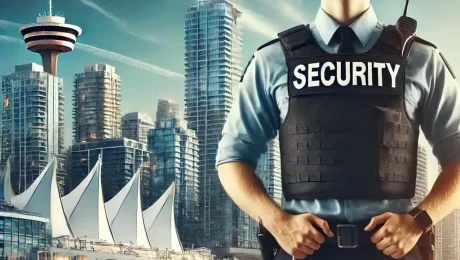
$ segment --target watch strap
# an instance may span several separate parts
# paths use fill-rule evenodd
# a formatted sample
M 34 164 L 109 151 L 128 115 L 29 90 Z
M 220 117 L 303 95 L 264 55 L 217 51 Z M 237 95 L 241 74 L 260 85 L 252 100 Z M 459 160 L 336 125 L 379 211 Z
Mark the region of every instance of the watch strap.
M 421 208 L 415 207 L 410 211 L 409 210 L 408 214 L 415 218 L 416 216 L 420 214 L 423 210 L 419 209 Z
M 418 226 L 422 229 L 424 233 L 428 231 L 432 228 L 433 224 L 433 223 L 431 218 L 425 210 L 421 210 L 420 208 L 415 207 L 415 208 L 411 210 L 408 214 L 410 214 L 414 219 L 414 220 Z

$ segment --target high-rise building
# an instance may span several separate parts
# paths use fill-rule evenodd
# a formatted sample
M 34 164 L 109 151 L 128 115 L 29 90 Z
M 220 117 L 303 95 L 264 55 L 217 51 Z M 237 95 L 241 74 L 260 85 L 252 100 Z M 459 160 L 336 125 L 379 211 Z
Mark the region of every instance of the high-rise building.
M 134 112 L 126 114 L 122 117 L 122 137 L 130 139 L 135 140 L 142 143 L 147 143 L 147 137 L 148 131 L 154 127 L 154 123 L 151 117 L 145 114 L 137 112 Z
M 434 260 L 443 260 L 443 256 L 442 241 L 442 232 L 443 228 L 442 221 L 441 221 L 434 227 L 435 235 L 435 243 Z
M 120 106 L 121 96 L 120 92 L 121 84 L 120 78 L 115 72 L 115 68 L 106 64 L 92 64 L 84 67 L 83 73 L 76 74 L 74 81 L 73 99 L 74 141 L 76 142 L 117 138 L 121 138 L 121 113 Z
M 443 255 L 443 231 L 446 227 L 445 228 L 443 224 L 445 220 L 446 219 L 443 219 L 435 225 L 434 229 L 435 233 L 435 253 L 434 260 L 444 260 Z M 442 168 L 439 164 L 438 166 L 438 173 L 441 173 L 442 169 Z M 448 252 L 445 253 L 449 254 Z M 453 214 L 455 213 L 450 213 Z
M 171 100 L 165 100 L 162 99 L 158 100 L 156 116 L 156 120 L 154 121 L 162 121 L 173 118 L 182 118 L 180 111 L 180 107 L 179 104 L 175 103 Z
M 155 168 L 153 176 L 153 199 L 158 200 L 174 181 L 176 184 L 175 209 L 176 223 L 178 232 L 183 245 L 190 247 L 197 244 L 197 240 L 200 236 L 199 207 L 199 200 L 198 194 L 199 190 L 198 175 L 198 141 L 194 130 L 187 129 L 187 122 L 178 118 L 173 118 L 162 121 L 156 121 L 156 128 L 150 130 L 148 137 L 148 149 L 152 152 L 152 157 L 155 162 Z
M 69 190 L 70 192 L 71 188 L 71 181 L 68 175 L 69 171 L 67 164 L 68 162 L 67 158 L 68 154 L 68 147 L 67 149 L 63 149 L 60 153 L 59 157 L 57 159 L 57 182 L 60 196 L 64 196 L 67 192 Z
M 11 172 L 13 185 L 15 192 L 21 192 L 28 188 L 46 166 L 53 156 L 59 157 L 64 148 L 63 135 L 63 80 L 43 71 L 43 67 L 36 63 L 15 66 L 15 73 L 2 77 L 1 86 L 2 105 L 1 110 L 1 164 L 5 166 L 6 160 L 11 159 Z
M 428 192 L 428 158 L 427 149 L 423 146 L 419 145 L 418 149 L 417 160 L 417 171 L 416 188 L 415 195 L 412 200 L 412 202 L 416 205 L 417 205 L 427 196 Z
M 15 73 L 2 78 L 3 102 L 4 117 L 1 121 L 2 126 L 6 125 L 1 131 L 0 168 L 7 158 L 11 156 L 12 170 L 12 181 L 16 192 L 21 192 L 28 187 L 46 165 L 54 154 L 59 160 L 58 171 L 58 178 L 65 178 L 66 173 L 63 167 L 59 167 L 65 159 L 61 156 L 64 148 L 64 100 L 62 79 L 57 78 L 57 59 L 59 54 L 72 51 L 78 37 L 82 32 L 80 27 L 65 23 L 65 17 L 52 15 L 52 3 L 50 0 L 48 13 L 37 18 L 37 22 L 19 27 L 19 31 L 22 35 L 29 51 L 41 54 L 43 66 L 32 64 L 17 66 Z
M 257 166 L 256 173 L 262 181 L 267 192 L 270 197 L 277 203 L 281 206 L 283 195 L 282 190 L 281 167 L 281 163 L 279 143 L 279 139 L 277 137 L 268 143 L 268 148 L 267 152 L 262 155 L 259 161 Z
M 236 95 L 239 80 L 242 73 L 242 27 L 240 19 L 241 13 L 236 7 L 226 0 L 200 0 L 198 4 L 189 8 L 186 15 L 185 24 L 185 66 L 186 70 L 185 95 L 185 118 L 188 122 L 189 128 L 196 131 L 199 143 L 200 214 L 204 232 L 203 241 L 203 246 L 230 246 L 238 244 L 239 237 L 235 235 L 238 227 L 234 227 L 233 217 L 239 215 L 239 209 L 230 199 L 221 186 L 215 166 L 218 143 L 221 137 L 221 132 L 231 108 L 233 100 Z
M 267 152 L 263 154 L 259 160 L 256 170 L 257 176 L 261 179 L 268 194 L 274 201 L 280 205 L 282 205 L 283 201 L 280 158 L 279 139 L 276 138 L 269 142 Z M 238 247 L 253 248 L 258 248 L 259 246 L 257 238 L 258 222 L 242 212 L 239 215 L 239 223 L 241 223 L 238 227 L 238 236 L 240 237 Z
M 441 244 L 440 248 L 434 248 L 438 251 L 442 250 L 442 252 L 435 252 L 436 257 L 437 256 L 441 255 L 441 258 L 436 259 L 449 260 L 456 260 L 460 259 L 460 231 L 459 233 L 460 227 L 460 210 L 458 207 L 450 214 L 441 221 L 441 225 L 438 225 L 442 228 L 441 235 Z M 439 237 L 435 238 L 439 240 Z
M 85 178 L 98 160 L 100 154 L 102 158 L 102 182 L 104 201 L 108 201 L 120 191 L 125 186 L 140 167 L 144 167 L 141 171 L 141 186 L 142 206 L 144 210 L 153 203 L 151 187 L 152 166 L 150 153 L 147 149 L 147 145 L 136 141 L 124 138 L 118 139 L 108 139 L 100 141 L 96 141 L 76 143 L 71 147 L 71 153 L 70 166 L 72 170 L 70 174 L 72 179 L 72 186 L 77 187 L 80 182 Z

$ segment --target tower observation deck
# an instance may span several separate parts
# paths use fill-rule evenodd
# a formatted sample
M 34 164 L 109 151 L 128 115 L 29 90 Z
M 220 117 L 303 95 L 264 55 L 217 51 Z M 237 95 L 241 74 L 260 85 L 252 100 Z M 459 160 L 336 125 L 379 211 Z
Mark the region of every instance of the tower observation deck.
M 57 60 L 60 53 L 72 51 L 76 42 L 76 38 L 81 35 L 82 29 L 77 26 L 69 24 L 65 24 L 65 18 L 60 16 L 52 16 L 52 9 L 51 0 L 49 1 L 49 16 L 41 16 L 37 18 L 37 23 L 25 25 L 19 28 L 20 33 L 23 35 L 26 46 L 29 51 L 41 54 L 44 71 L 55 76 L 57 72 Z

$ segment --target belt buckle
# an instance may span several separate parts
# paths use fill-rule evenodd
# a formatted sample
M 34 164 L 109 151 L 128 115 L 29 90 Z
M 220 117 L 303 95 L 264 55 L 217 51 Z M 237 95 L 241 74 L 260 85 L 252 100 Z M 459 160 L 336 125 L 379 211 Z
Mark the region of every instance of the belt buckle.
M 358 232 L 355 224 L 338 224 L 337 227 L 337 244 L 339 248 L 354 248 L 358 247 L 359 243 L 358 238 Z M 346 242 L 342 241 L 345 240 Z

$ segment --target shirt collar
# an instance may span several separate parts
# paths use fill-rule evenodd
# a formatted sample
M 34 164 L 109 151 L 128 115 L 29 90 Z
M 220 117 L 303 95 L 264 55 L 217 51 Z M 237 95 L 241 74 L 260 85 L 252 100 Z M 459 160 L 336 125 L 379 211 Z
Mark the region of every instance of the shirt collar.
M 367 10 L 353 23 L 350 26 L 353 30 L 364 47 L 366 45 L 374 30 L 378 22 L 377 18 L 372 6 Z M 329 44 L 336 30 L 341 26 L 333 19 L 320 7 L 315 19 L 315 25 L 317 29 L 325 44 Z

